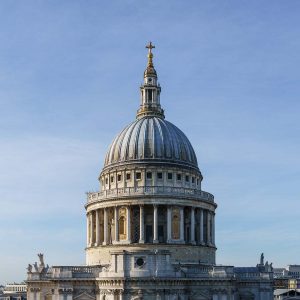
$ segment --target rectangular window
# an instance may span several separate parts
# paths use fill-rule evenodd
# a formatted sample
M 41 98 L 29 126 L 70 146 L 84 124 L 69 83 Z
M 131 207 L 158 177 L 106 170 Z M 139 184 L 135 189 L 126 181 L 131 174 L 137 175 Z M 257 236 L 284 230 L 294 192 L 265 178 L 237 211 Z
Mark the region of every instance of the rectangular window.
M 137 172 L 136 175 L 136 180 L 140 180 L 141 178 L 141 172 Z
M 168 173 L 168 180 L 172 180 L 173 176 L 172 177 L 173 174 L 172 173 Z
M 185 181 L 188 182 L 189 182 L 189 175 L 186 175 L 185 177 Z
M 195 177 L 192 177 L 192 183 L 195 183 Z
M 117 180 L 120 181 L 121 181 L 122 177 L 122 175 L 120 174 L 117 175 Z
M 126 173 L 126 180 L 131 180 L 131 174 L 130 173 Z
M 197 178 L 197 185 L 199 185 L 199 178 Z
M 115 182 L 114 181 L 114 176 L 111 176 L 111 183 Z
M 177 174 L 177 180 L 180 181 L 181 181 L 181 174 Z
M 163 177 L 163 176 L 162 172 L 158 172 L 157 174 L 157 178 L 160 179 L 164 178 Z
M 146 176 L 148 180 L 149 179 L 152 179 L 152 172 L 147 172 Z
M 108 178 L 106 176 L 105 181 L 105 183 L 108 184 Z

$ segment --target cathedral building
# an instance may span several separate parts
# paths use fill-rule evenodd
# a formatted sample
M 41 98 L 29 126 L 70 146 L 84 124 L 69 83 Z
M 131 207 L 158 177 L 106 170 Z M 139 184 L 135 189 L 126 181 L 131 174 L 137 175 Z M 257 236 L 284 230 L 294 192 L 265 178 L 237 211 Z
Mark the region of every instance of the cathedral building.
M 161 89 L 153 62 L 153 46 L 151 42 L 147 45 L 148 51 L 148 60 L 143 83 L 140 88 L 141 98 L 135 121 L 126 126 L 113 141 L 106 154 L 104 166 L 99 176 L 100 187 L 98 192 L 88 193 L 85 207 L 87 224 L 86 259 L 86 266 L 45 266 L 43 254 L 39 254 L 40 262 L 28 266 L 27 291 L 28 300 L 128 300 L 139 299 L 184 300 L 201 299 L 224 300 L 252 299 L 269 300 L 273 299 L 272 279 L 273 275 L 272 266 L 264 262 L 263 255 L 255 268 L 238 268 L 216 264 L 215 221 L 217 204 L 212 194 L 201 189 L 203 177 L 199 169 L 194 149 L 185 134 L 177 127 L 165 119 L 165 114 L 160 102 Z

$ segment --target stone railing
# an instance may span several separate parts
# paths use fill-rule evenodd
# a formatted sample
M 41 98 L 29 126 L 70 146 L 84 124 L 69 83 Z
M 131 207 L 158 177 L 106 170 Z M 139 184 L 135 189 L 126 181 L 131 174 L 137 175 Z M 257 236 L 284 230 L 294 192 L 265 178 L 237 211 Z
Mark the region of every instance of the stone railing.
M 192 278 L 205 277 L 209 277 L 211 272 L 212 266 L 195 265 L 187 264 L 188 265 L 182 264 L 179 270 L 184 273 L 186 277 Z M 178 266 L 177 264 L 177 268 L 178 270 Z
M 98 192 L 91 192 L 87 193 L 87 202 L 101 201 L 106 199 L 119 198 L 133 196 L 149 196 L 153 195 L 164 196 L 176 196 L 189 197 L 197 199 L 206 200 L 204 201 L 214 202 L 214 196 L 207 192 L 195 189 L 178 187 L 154 186 L 149 187 L 131 187 L 111 189 Z
M 49 277 L 54 278 L 92 278 L 97 277 L 102 268 L 99 266 L 53 266 L 48 274 Z

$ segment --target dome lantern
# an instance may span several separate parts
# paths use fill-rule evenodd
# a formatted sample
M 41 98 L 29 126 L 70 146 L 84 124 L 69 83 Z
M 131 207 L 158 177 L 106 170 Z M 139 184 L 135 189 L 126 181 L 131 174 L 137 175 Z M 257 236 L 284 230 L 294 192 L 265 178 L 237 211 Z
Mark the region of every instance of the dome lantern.
M 161 88 L 157 81 L 157 74 L 153 64 L 153 56 L 152 49 L 156 47 L 150 41 L 149 44 L 145 46 L 148 50 L 148 61 L 146 69 L 144 72 L 144 82 L 140 88 L 141 92 L 141 104 L 139 109 L 137 113 L 137 118 L 145 116 L 156 116 L 164 119 L 164 112 L 160 104 L 160 98 Z

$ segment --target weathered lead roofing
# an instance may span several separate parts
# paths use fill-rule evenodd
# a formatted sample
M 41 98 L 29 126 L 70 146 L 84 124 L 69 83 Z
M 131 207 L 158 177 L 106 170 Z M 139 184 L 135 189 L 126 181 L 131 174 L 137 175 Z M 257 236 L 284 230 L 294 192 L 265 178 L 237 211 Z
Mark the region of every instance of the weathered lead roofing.
M 182 166 L 191 167 L 198 170 L 197 159 L 193 147 L 183 132 L 171 123 L 161 118 L 153 116 L 147 116 L 137 120 L 125 127 L 112 143 L 107 153 L 105 160 L 104 168 L 112 165 L 129 163 L 133 162 L 138 163 L 146 162 L 149 163 L 153 162 L 158 163 L 169 163 Z

